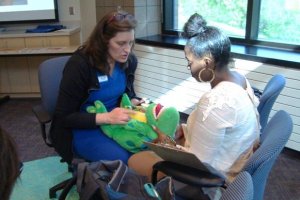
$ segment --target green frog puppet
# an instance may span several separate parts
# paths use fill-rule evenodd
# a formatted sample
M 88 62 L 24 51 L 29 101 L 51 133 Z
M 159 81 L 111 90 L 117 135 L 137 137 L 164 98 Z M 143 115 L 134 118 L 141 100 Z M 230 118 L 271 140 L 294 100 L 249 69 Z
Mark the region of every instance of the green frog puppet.
M 156 126 L 162 132 L 173 138 L 178 124 L 179 124 L 179 112 L 173 107 L 165 107 L 159 104 L 152 103 L 146 106 L 136 107 L 132 106 L 131 102 L 127 95 L 128 94 L 123 94 L 120 106 L 121 107 L 134 110 L 135 114 L 131 115 L 131 119 L 129 120 L 127 124 L 123 125 L 104 124 L 100 126 L 102 130 L 106 135 L 114 140 L 124 148 L 133 153 L 138 152 L 146 148 L 144 141 L 150 142 L 154 140 L 158 137 L 156 132 L 153 130 L 152 126 Z M 98 100 L 94 102 L 94 106 L 87 107 L 87 112 L 92 113 L 103 113 L 107 112 L 106 108 L 101 101 Z

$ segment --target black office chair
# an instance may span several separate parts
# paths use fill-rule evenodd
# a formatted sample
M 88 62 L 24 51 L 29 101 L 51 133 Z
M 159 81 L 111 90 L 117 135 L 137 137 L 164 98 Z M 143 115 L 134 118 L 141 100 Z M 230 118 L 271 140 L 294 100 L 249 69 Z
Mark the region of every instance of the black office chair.
M 41 104 L 33 107 L 32 109 L 40 124 L 41 128 L 42 137 L 44 141 L 49 147 L 53 147 L 49 134 L 49 130 L 51 123 L 52 115 L 53 115 L 58 95 L 60 82 L 62 77 L 62 74 L 64 67 L 70 56 L 60 56 L 62 57 L 57 57 L 49 59 L 41 63 L 39 67 L 39 72 L 38 76 L 41 96 Z M 56 192 L 63 189 L 63 191 L 58 199 L 64 199 L 71 187 L 75 184 L 76 180 L 73 175 L 73 177 L 58 184 L 49 189 L 49 198 L 56 198 Z M 73 170 L 73 166 L 68 164 L 68 170 L 72 172 Z M 65 162 L 62 158 L 60 162 Z
M 281 152 L 285 146 L 292 132 L 293 126 L 293 122 L 291 116 L 287 112 L 280 110 L 273 116 L 266 126 L 261 135 L 260 142 L 261 142 L 260 146 L 253 154 L 245 165 L 242 171 L 247 171 L 251 176 L 253 181 L 254 191 L 254 200 L 262 200 L 268 176 L 278 156 Z M 186 184 L 198 187 L 224 187 L 224 181 L 219 177 L 206 173 L 204 173 L 196 169 L 191 166 L 176 166 L 179 164 L 172 163 L 168 161 L 162 161 L 157 163 L 153 167 L 152 182 L 155 183 L 157 178 L 156 176 L 158 171 L 160 171 L 167 175 L 171 176 L 176 180 L 186 183 Z M 212 175 L 213 179 L 210 179 Z

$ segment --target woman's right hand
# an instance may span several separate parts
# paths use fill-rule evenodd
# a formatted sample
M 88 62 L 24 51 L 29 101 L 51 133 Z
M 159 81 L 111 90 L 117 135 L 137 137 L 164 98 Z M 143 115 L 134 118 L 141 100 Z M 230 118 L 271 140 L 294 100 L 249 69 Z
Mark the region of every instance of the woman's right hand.
M 182 124 L 179 124 L 176 130 L 175 134 L 175 138 L 174 138 L 177 143 L 181 145 L 184 145 L 185 141 L 184 133 L 183 129 Z
M 183 127 L 182 129 L 182 124 L 179 124 L 176 129 L 175 136 L 175 140 L 178 140 L 182 138 L 183 136 L 184 138 Z
M 134 114 L 135 112 L 135 111 L 128 109 L 118 107 L 114 109 L 111 112 L 99 114 L 96 115 L 96 123 L 99 124 L 126 124 L 131 118 L 130 119 L 130 114 Z

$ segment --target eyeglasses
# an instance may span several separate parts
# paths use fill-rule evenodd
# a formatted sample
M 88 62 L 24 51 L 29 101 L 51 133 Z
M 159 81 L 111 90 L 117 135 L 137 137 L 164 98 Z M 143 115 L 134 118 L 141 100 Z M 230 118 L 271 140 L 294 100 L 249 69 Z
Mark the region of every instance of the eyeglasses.
M 132 15 L 128 13 L 123 13 L 117 12 L 108 19 L 106 24 L 109 24 L 114 21 L 124 21 L 122 20 L 127 19 L 129 20 L 134 18 L 133 15 Z

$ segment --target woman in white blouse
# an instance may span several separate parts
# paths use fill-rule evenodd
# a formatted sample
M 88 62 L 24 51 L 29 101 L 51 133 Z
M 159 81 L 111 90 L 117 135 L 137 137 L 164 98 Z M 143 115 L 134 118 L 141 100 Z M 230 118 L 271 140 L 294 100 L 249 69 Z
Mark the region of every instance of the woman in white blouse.
M 186 124 L 182 124 L 177 131 L 178 140 L 180 139 L 185 150 L 194 153 L 201 161 L 209 164 L 224 174 L 230 183 L 240 171 L 257 145 L 259 140 L 259 131 L 260 127 L 258 119 L 257 106 L 258 102 L 249 83 L 245 77 L 237 72 L 230 70 L 228 65 L 231 62 L 230 53 L 231 44 L 229 38 L 217 28 L 212 26 L 208 26 L 202 16 L 194 13 L 184 25 L 183 36 L 188 39 L 184 49 L 186 58 L 188 62 L 188 68 L 191 72 L 191 75 L 199 82 L 209 82 L 211 86 L 211 90 L 203 95 L 190 115 Z M 131 157 L 128 162 L 129 166 L 141 174 L 150 177 L 153 164 L 162 159 L 150 151 L 145 151 L 136 154 Z

